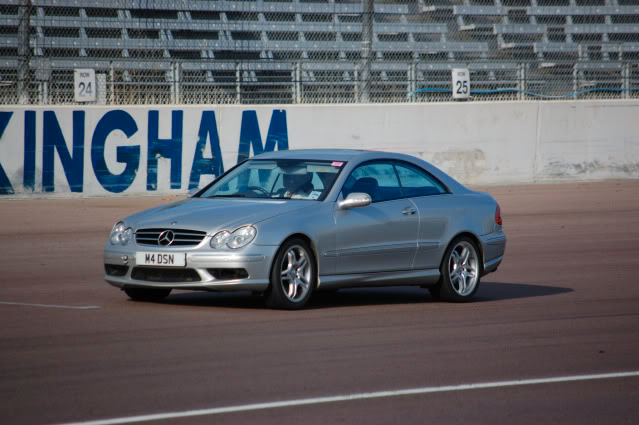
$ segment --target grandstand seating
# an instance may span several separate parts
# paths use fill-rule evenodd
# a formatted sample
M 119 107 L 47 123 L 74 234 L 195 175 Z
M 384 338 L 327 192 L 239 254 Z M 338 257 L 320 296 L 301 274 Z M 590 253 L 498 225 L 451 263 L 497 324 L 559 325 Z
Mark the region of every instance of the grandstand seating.
M 258 0 L 254 1 L 194 0 L 179 2 L 167 0 L 130 0 L 111 2 L 100 0 L 32 0 L 31 37 L 33 84 L 50 81 L 48 97 L 68 93 L 73 68 L 95 68 L 113 84 L 110 102 L 156 103 L 265 102 L 356 101 L 363 70 L 362 57 L 364 24 L 361 0 Z M 533 87 L 551 95 L 587 87 L 621 88 L 635 86 L 639 78 L 639 0 L 375 0 L 370 67 L 371 101 L 405 101 L 408 95 L 421 87 L 450 87 L 450 68 L 467 67 L 472 71 L 473 89 L 525 88 Z M 18 63 L 19 0 L 0 0 L 0 82 L 15 80 Z M 444 97 L 441 93 L 428 92 L 421 99 Z M 175 94 L 175 83 L 179 81 L 179 93 Z

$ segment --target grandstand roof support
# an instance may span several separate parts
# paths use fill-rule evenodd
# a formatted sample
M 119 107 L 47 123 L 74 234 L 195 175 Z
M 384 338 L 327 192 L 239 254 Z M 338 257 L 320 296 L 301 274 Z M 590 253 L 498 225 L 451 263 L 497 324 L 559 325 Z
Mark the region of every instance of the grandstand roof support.
M 365 103 L 370 102 L 370 92 L 371 68 L 373 37 L 373 30 L 374 0 L 362 0 L 363 4 L 362 35 L 362 60 L 360 78 L 361 83 L 360 92 L 360 102 Z
M 21 0 L 19 10 L 18 45 L 18 54 L 19 58 L 18 65 L 17 92 L 19 104 L 29 104 L 28 91 L 30 87 L 30 59 L 31 55 L 30 42 L 30 24 L 32 9 L 32 0 Z

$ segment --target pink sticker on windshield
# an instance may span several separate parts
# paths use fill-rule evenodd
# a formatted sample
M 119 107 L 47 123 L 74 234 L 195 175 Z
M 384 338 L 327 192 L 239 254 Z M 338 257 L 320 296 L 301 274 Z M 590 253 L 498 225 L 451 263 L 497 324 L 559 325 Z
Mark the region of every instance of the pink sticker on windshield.
M 343 164 L 343 162 L 339 162 L 335 161 L 336 162 L 332 162 L 331 166 L 337 167 L 341 167 Z

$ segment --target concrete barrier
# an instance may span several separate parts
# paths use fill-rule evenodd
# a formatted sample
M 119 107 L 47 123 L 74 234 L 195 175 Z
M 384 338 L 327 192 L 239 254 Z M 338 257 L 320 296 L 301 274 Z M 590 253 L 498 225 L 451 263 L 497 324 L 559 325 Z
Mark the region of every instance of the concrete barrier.
M 216 106 L 73 107 L 0 107 L 0 198 L 98 196 L 183 193 L 190 188 L 205 184 L 239 161 L 256 153 L 277 149 L 338 148 L 386 150 L 408 153 L 430 161 L 466 184 L 497 184 L 626 178 L 639 178 L 639 101 L 564 101 L 560 102 L 494 102 L 356 105 Z

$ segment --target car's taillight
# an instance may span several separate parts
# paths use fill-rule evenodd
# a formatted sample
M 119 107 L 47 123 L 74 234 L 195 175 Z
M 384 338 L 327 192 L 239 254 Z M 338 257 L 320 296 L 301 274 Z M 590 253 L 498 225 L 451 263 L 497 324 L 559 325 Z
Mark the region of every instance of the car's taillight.
M 502 225 L 502 221 L 501 212 L 499 204 L 497 204 L 495 214 L 495 220 L 496 224 L 501 225 Z

